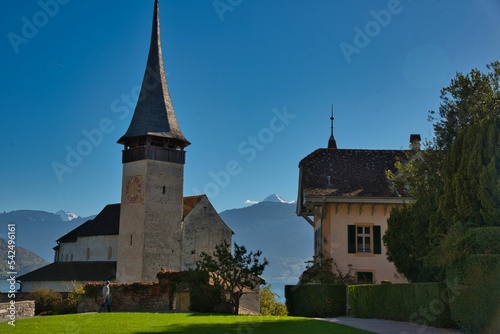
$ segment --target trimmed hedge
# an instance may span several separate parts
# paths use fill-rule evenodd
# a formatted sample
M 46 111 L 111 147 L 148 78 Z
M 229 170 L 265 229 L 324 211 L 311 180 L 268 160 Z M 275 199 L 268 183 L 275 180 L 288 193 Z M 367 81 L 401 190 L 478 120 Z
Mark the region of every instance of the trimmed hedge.
M 355 317 L 366 318 L 373 318 L 412 322 L 423 325 L 438 327 L 451 327 L 452 324 L 448 302 L 448 289 L 445 283 L 413 283 L 411 284 L 393 284 L 371 285 L 353 285 L 348 287 L 349 291 L 348 300 L 351 315 Z
M 292 316 L 317 317 L 333 317 L 346 315 L 346 285 L 342 284 L 329 285 L 329 284 L 317 284 L 313 285 L 285 285 L 285 291 L 286 305 L 288 310 L 288 314 Z
M 476 255 L 470 255 L 453 268 L 448 270 L 447 275 L 450 286 L 455 286 L 455 298 L 450 298 L 450 304 L 451 316 L 461 330 L 466 333 L 498 333 L 500 329 L 500 255 L 496 254 L 478 254 Z

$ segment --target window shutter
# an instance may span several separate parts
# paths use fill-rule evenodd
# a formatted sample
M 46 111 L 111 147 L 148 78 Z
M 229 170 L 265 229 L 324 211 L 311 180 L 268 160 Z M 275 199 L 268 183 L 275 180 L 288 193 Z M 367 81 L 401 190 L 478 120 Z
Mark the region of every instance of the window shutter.
M 374 225 L 376 226 L 373 226 L 373 230 L 374 246 L 374 254 L 381 254 L 381 228 L 382 227 Z
M 356 229 L 355 225 L 348 225 L 348 253 L 356 253 Z

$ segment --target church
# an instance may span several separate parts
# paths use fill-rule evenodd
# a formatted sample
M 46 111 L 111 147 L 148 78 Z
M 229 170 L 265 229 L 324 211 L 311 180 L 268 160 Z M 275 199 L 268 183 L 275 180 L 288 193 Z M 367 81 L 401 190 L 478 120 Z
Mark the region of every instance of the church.
M 150 48 L 140 94 L 129 128 L 117 142 L 123 146 L 122 157 L 122 186 L 120 203 L 106 205 L 98 215 L 58 239 L 53 263 L 19 277 L 22 292 L 30 292 L 38 288 L 46 288 L 60 292 L 66 292 L 72 288 L 72 281 L 81 284 L 110 280 L 117 283 L 156 282 L 156 273 L 162 269 L 176 271 L 194 269 L 199 255 L 203 252 L 212 253 L 217 245 L 225 241 L 231 244 L 233 233 L 216 212 L 206 195 L 183 197 L 184 166 L 186 157 L 185 149 L 190 143 L 183 134 L 177 120 L 167 84 L 161 46 L 158 0 L 155 0 Z

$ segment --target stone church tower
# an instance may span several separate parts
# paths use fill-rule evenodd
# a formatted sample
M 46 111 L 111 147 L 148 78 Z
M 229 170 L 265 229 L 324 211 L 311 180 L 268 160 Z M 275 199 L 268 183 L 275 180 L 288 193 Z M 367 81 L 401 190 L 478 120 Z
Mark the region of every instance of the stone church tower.
M 117 261 L 117 282 L 141 282 L 156 281 L 156 274 L 160 268 L 180 271 L 182 260 L 183 182 L 184 178 L 185 148 L 189 143 L 182 133 L 175 115 L 166 80 L 161 48 L 158 0 L 156 0 L 154 11 L 150 49 L 139 99 L 128 130 L 118 141 L 124 148 L 122 157 L 123 171 Z

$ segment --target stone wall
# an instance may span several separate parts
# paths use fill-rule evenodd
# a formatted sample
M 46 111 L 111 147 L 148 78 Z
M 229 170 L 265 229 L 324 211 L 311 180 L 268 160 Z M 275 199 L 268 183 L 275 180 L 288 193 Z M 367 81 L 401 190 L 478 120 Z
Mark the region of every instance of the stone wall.
M 182 237 L 182 265 L 181 270 L 196 269 L 196 261 L 200 259 L 200 255 L 203 251 L 211 255 L 215 250 L 216 246 L 220 244 L 224 241 L 231 245 L 232 243 L 232 232 L 220 217 L 206 196 L 204 196 L 201 200 L 184 219 L 184 225 Z
M 8 302 L 0 303 L 0 321 L 11 321 L 16 320 L 21 318 L 34 317 L 35 313 L 35 303 L 33 300 L 25 301 L 18 301 L 12 300 Z
M 111 312 L 161 312 L 169 310 L 169 304 L 168 293 L 162 289 L 159 283 L 133 283 L 131 284 L 124 283 L 120 284 L 110 284 L 111 300 Z M 102 300 L 101 293 L 103 285 L 90 283 L 85 285 L 85 294 L 79 298 L 78 305 L 78 313 L 89 312 L 94 312 L 98 311 Z

